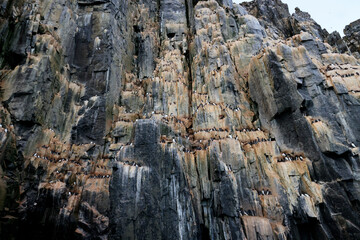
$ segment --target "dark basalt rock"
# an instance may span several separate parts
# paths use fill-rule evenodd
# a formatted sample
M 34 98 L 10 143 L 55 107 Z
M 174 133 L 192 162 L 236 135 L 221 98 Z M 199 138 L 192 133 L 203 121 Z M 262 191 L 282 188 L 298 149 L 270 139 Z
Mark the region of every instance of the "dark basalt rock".
M 79 120 L 76 126 L 73 126 L 71 140 L 75 143 L 83 143 L 94 142 L 101 145 L 104 141 L 103 139 L 105 131 L 106 117 L 106 106 L 105 99 L 99 98 L 93 101 L 90 100 L 89 104 L 88 109 L 86 109 L 82 116 Z
M 140 120 L 136 125 L 134 146 L 130 146 L 126 148 L 125 153 L 120 155 L 110 185 L 110 191 L 111 211 L 110 218 L 111 238 L 115 239 L 132 238 L 135 234 L 141 239 L 179 239 L 181 233 L 181 237 L 188 239 L 198 238 L 200 232 L 195 221 L 198 217 L 194 210 L 188 184 L 185 179 L 181 160 L 174 149 L 168 148 L 164 151 L 159 144 L 159 138 L 160 130 L 157 122 L 146 120 Z M 125 180 L 123 176 L 129 174 L 129 179 Z M 173 229 L 178 229 L 180 232 L 174 232 Z M 125 163 L 125 159 L 133 163 Z M 180 216 L 178 211 L 183 212 Z
M 274 34 L 287 37 L 294 35 L 292 28 L 291 29 L 290 16 L 289 10 L 287 4 L 283 3 L 279 0 L 271 1 L 273 0 L 254 0 L 256 1 L 242 3 L 242 7 L 243 5 L 251 15 L 253 15 L 260 20 L 260 23 L 265 27 L 271 24 L 271 29 L 275 30 Z
M 326 40 L 330 45 L 335 47 L 338 51 L 340 53 L 345 53 L 349 51 L 349 50 L 346 43 L 345 42 L 341 37 L 339 33 L 336 31 L 335 31 L 330 34 L 329 35 Z
M 348 45 L 349 49 L 354 53 L 354 57 L 355 55 L 358 59 L 360 56 L 360 19 L 351 23 L 345 27 L 344 32 L 345 36 L 344 39 L 345 41 Z

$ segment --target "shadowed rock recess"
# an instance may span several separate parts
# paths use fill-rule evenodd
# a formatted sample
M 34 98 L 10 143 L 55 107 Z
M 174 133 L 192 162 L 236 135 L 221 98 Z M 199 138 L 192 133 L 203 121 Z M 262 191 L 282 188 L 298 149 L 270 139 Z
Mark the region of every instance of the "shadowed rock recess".
M 298 9 L 291 16 L 287 5 L 278 0 L 256 0 L 238 5 L 229 0 L 207 1 L 181 0 L 0 0 L 0 239 L 249 239 L 320 239 L 360 239 L 360 99 L 359 20 L 347 26 L 343 40 L 337 32 L 330 34 L 313 20 L 309 14 Z

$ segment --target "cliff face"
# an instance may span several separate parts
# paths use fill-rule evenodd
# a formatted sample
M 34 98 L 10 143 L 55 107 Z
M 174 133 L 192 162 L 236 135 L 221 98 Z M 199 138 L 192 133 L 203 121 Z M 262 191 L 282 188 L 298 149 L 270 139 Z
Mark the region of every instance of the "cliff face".
M 344 30 L 345 36 L 345 40 L 349 46 L 350 50 L 355 54 L 353 55 L 360 59 L 360 19 L 357 19 L 359 20 L 353 22 L 346 26 Z
M 277 0 L 258 0 L 238 6 L 231 1 L 139 0 L 81 0 L 76 1 L 54 0 L 2 0 L 0 4 L 0 85 L 1 89 L 0 164 L 0 239 L 295 239 L 360 239 L 360 187 L 359 183 L 360 107 L 360 63 L 355 52 L 359 51 L 355 24 L 350 25 L 345 42 L 335 34 L 330 35 L 311 19 L 310 15 L 297 9 L 295 14 L 291 16 L 286 5 Z

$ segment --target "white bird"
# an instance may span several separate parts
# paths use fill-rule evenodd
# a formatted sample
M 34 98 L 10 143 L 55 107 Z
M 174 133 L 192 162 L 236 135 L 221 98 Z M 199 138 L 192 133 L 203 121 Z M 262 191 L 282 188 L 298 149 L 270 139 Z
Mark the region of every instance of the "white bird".
M 351 145 L 353 148 L 357 148 L 356 147 L 354 143 L 351 143 Z

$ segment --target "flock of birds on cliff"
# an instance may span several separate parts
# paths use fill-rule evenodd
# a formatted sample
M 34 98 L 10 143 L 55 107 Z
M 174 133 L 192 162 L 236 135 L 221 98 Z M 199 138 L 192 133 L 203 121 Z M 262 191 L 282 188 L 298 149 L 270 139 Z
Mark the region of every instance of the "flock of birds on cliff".
M 201 107 L 202 108 L 203 108 L 208 105 L 216 106 L 220 106 L 222 111 L 226 111 L 227 109 L 231 109 L 231 110 L 236 112 L 241 110 L 240 109 L 240 108 L 229 105 L 231 104 L 226 104 L 224 105 L 209 101 L 203 102 L 205 101 L 201 101 L 201 103 L 197 106 L 196 111 L 197 113 Z
M 7 133 L 8 131 L 8 129 L 6 128 L 4 128 L 4 132 Z M 2 124 L 0 124 L 0 128 L 3 128 Z
M 278 158 L 277 162 L 281 162 L 294 161 L 299 161 L 297 160 L 303 161 L 304 159 L 305 158 L 301 155 L 292 156 L 292 155 L 284 153 L 281 154 L 282 157 L 280 158 Z
M 225 139 L 231 139 L 240 140 L 240 145 L 252 145 L 263 142 L 275 141 L 275 138 L 267 137 L 259 137 L 246 141 L 241 141 L 241 140 L 236 132 L 244 133 L 259 132 L 263 132 L 263 130 L 259 128 L 237 128 L 231 131 L 226 127 L 214 127 L 210 128 L 193 131 L 188 135 L 183 137 L 187 140 L 191 140 L 190 144 L 190 148 L 186 147 L 181 148 L 183 152 L 190 153 L 194 153 L 198 150 L 206 150 L 210 145 L 211 141 Z M 194 107 L 196 114 L 202 108 L 209 106 L 219 106 L 223 112 L 229 109 L 236 112 L 241 110 L 239 107 L 235 107 L 229 104 L 217 103 L 206 100 L 201 100 L 199 105 Z M 305 157 L 299 154 L 281 153 L 281 157 L 274 156 L 276 163 L 299 161 L 304 161 Z M 177 118 L 173 113 L 167 114 L 157 111 L 152 111 L 151 116 L 158 114 L 165 123 L 169 123 L 169 121 L 173 121 L 177 123 L 182 124 L 186 127 L 186 120 Z M 58 163 L 69 162 L 74 163 L 79 166 L 81 166 L 80 159 L 76 160 L 64 158 L 52 158 L 45 156 L 40 156 L 37 152 L 32 156 L 46 160 L 52 163 Z M 112 174 L 103 173 L 99 173 L 94 170 L 91 174 L 87 171 L 83 171 L 74 173 L 78 175 L 82 174 L 86 176 L 90 179 L 109 179 Z M 58 175 L 64 176 L 71 171 L 63 169 L 54 171 L 55 175 L 51 175 L 59 179 L 49 181 L 49 183 L 53 183 L 65 178 Z M 120 162 L 123 166 L 138 167 L 142 167 L 142 164 L 132 161 L 127 160 Z M 336 75 L 331 75 L 332 77 L 339 76 L 343 78 L 348 77 L 360 76 L 359 72 L 353 73 L 349 73 L 342 74 L 335 72 Z M 162 143 L 168 143 L 172 144 L 177 142 L 177 138 L 174 137 L 170 138 L 162 137 L 160 141 Z M 260 196 L 272 195 L 272 192 L 268 189 L 257 190 L 253 189 Z M 254 210 L 239 210 L 239 214 L 243 216 L 255 216 Z M 179 82 L 186 85 L 180 77 L 178 80 L 165 80 L 161 77 L 160 79 L 166 82 Z M 129 142 L 121 145 L 120 150 L 122 150 L 126 146 L 133 146 L 133 142 Z M 200 139 L 202 133 L 211 133 L 211 137 Z M 118 120 L 126 122 L 135 122 L 139 120 L 138 118 L 134 121 L 129 119 L 124 118 Z M 97 165 L 96 168 L 102 169 L 106 172 L 110 167 Z M 209 95 L 206 93 L 200 93 L 195 90 L 191 93 L 202 96 Z M 77 191 L 69 191 L 68 196 L 78 195 Z M 321 119 L 311 119 L 311 124 L 321 122 Z M 233 171 L 231 165 L 226 165 L 226 170 L 231 172 Z M 51 155 L 60 155 L 59 153 L 51 151 Z M 133 113 L 133 110 L 125 110 L 125 113 Z M 309 197 L 309 194 L 301 194 L 301 196 Z M 146 93 L 146 96 L 152 96 L 152 93 Z M 339 67 L 341 69 L 347 70 L 349 68 L 343 68 Z M 4 128 L 5 133 L 9 131 L 5 128 Z M 351 147 L 356 147 L 352 142 Z M 76 180 L 72 185 L 77 185 Z M 226 133 L 217 135 L 216 133 Z M 4 127 L 0 124 L 0 128 Z M 54 131 L 51 128 L 50 131 Z

